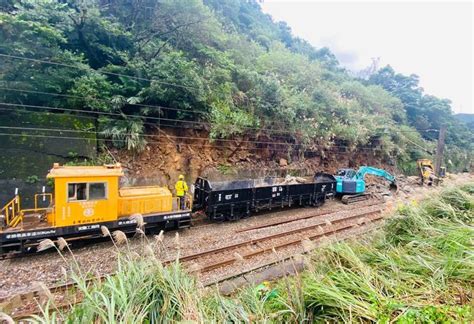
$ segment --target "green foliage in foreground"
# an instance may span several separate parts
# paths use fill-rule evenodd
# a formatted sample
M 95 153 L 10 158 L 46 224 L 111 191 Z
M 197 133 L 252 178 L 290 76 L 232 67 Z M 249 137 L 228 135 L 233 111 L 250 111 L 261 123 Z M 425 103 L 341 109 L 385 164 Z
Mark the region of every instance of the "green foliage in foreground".
M 50 323 L 65 315 L 66 322 L 99 322 L 110 323 L 195 321 L 200 322 L 324 322 L 392 322 L 403 323 L 468 322 L 472 320 L 472 287 L 474 283 L 474 253 L 472 247 L 474 232 L 472 225 L 474 217 L 474 183 L 459 189 L 448 190 L 425 202 L 402 207 L 386 224 L 384 229 L 372 239 L 325 245 L 308 258 L 308 269 L 298 276 L 283 279 L 264 290 L 262 286 L 245 288 L 233 296 L 224 298 L 214 290 L 205 292 L 177 263 L 165 268 L 151 253 L 145 253 L 157 242 L 144 246 L 144 258 L 133 252 L 119 258 L 119 269 L 117 274 L 87 288 L 81 275 L 74 275 L 85 300 L 66 314 L 54 314 L 36 318 L 37 322 Z

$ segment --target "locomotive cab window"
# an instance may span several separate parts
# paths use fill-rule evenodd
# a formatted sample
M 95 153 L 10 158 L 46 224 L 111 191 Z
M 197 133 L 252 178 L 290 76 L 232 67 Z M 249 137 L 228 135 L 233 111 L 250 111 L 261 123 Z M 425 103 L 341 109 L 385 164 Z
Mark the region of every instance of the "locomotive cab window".
M 71 183 L 69 184 L 68 185 L 68 201 L 80 201 L 87 200 L 87 184 L 85 183 Z
M 106 184 L 104 183 L 89 183 L 89 191 L 88 200 L 93 200 L 106 199 Z
M 106 183 L 68 183 L 68 201 L 78 201 L 93 200 L 97 200 L 106 199 L 107 197 Z

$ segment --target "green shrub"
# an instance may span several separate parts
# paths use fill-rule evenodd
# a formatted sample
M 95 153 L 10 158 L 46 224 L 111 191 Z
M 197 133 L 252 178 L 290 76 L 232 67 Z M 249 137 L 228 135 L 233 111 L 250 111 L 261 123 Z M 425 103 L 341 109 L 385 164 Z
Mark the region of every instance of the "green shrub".
M 460 189 L 466 192 L 471 195 L 474 195 L 474 184 L 468 184 L 461 186 L 461 188 Z
M 474 202 L 473 198 L 469 196 L 469 194 L 460 189 L 452 189 L 450 190 L 446 190 L 441 193 L 441 197 L 444 202 L 450 205 L 457 210 L 462 211 L 468 211 L 474 209 Z

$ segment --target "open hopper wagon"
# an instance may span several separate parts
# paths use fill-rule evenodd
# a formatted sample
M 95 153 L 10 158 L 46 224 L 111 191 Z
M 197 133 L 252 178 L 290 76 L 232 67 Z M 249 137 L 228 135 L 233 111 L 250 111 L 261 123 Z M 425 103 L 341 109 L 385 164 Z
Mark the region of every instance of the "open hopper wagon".
M 308 180 L 303 183 L 286 183 L 284 178 L 264 178 L 244 180 L 228 181 L 212 181 L 208 179 L 200 177 L 196 180 L 195 185 L 193 204 L 193 211 L 202 211 L 212 220 L 236 220 L 262 210 L 269 210 L 273 208 L 279 208 L 288 207 L 296 205 L 303 206 L 319 206 L 323 204 L 327 198 L 334 195 L 336 188 L 336 179 L 332 175 L 324 173 L 317 173 L 313 178 Z

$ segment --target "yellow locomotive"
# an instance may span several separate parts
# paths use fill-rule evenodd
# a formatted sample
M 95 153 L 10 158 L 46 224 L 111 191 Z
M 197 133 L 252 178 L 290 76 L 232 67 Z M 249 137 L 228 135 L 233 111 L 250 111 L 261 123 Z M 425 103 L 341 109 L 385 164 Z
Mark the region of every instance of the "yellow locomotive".
M 18 194 L 0 210 L 0 255 L 10 252 L 22 252 L 30 250 L 45 238 L 54 239 L 62 237 L 68 241 L 78 237 L 85 238 L 102 237 L 101 226 L 106 226 L 110 231 L 120 230 L 126 233 L 135 232 L 137 225 L 137 219 L 129 216 L 136 214 L 141 214 L 148 230 L 164 228 L 181 228 L 190 226 L 191 216 L 191 207 L 189 201 L 184 210 L 179 210 L 177 200 L 166 187 L 155 186 L 119 188 L 119 179 L 124 175 L 120 164 L 97 166 L 61 166 L 55 163 L 47 176 L 54 181 L 54 193 L 43 193 L 35 195 L 34 209 L 21 209 L 21 198 Z M 39 199 L 48 200 L 50 205 L 45 208 L 39 208 Z

